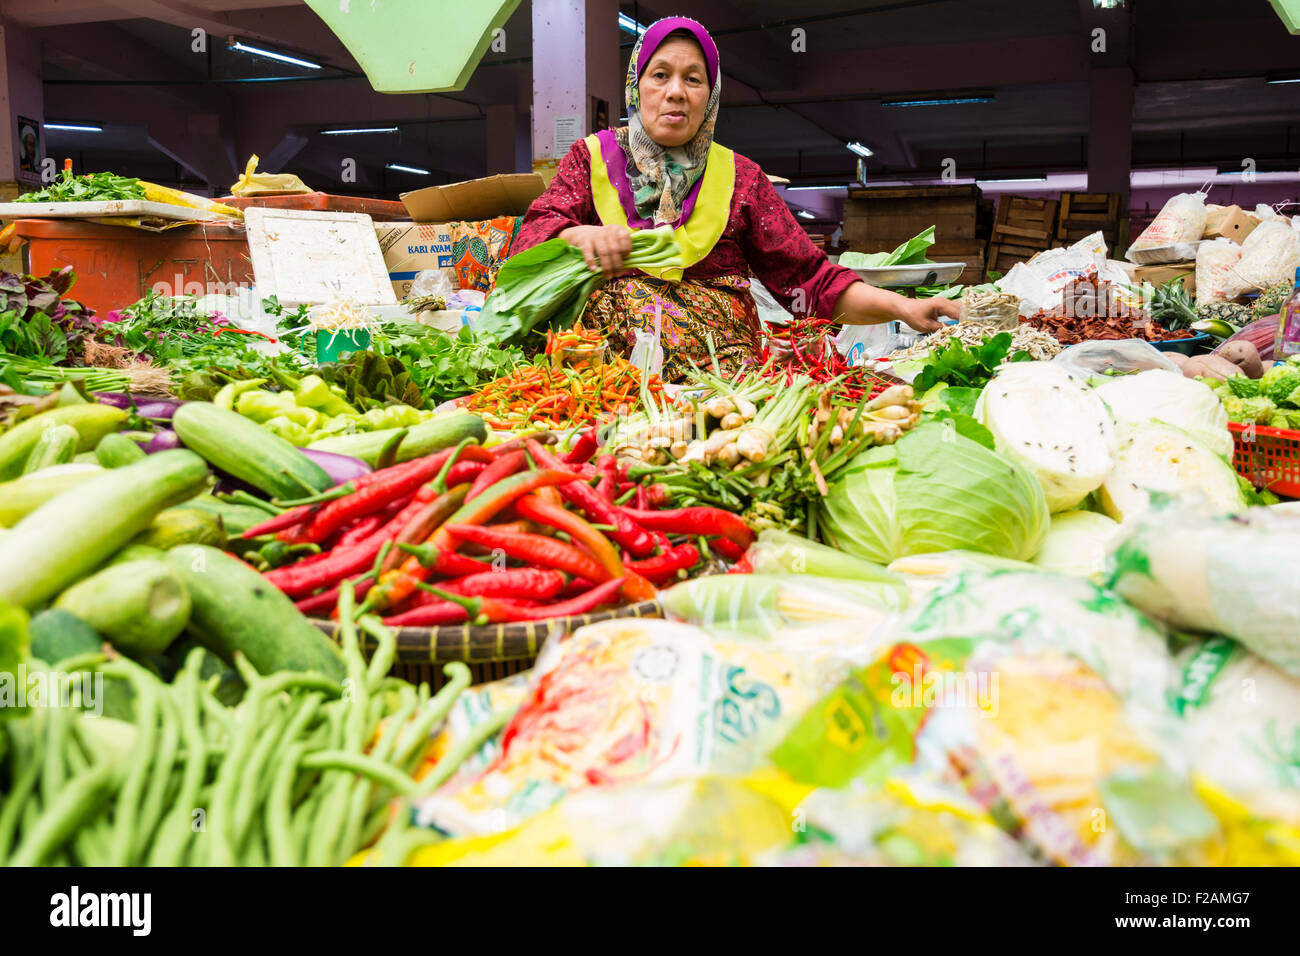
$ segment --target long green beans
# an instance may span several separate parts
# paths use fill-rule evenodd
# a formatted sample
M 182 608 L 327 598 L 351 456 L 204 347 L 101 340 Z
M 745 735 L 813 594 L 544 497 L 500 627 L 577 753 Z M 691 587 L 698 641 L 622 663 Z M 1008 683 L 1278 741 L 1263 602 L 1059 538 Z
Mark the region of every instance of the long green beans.
M 439 839 L 437 832 L 412 829 L 410 801 L 431 792 L 500 727 L 503 719 L 479 727 L 419 782 L 414 777 L 430 741 L 471 679 L 467 666 L 457 663 L 446 666 L 447 683 L 438 694 L 387 676 L 395 651 L 395 634 L 370 615 L 352 622 L 352 594 L 343 590 L 340 636 L 348 675 L 342 685 L 313 673 L 283 672 L 260 675 L 241 657 L 234 661 L 248 689 L 235 709 L 216 701 L 213 684 L 199 678 L 206 650 L 193 649 L 170 685 L 131 660 L 90 655 L 62 664 L 96 679 L 126 681 L 136 693 L 131 723 L 84 714 L 79 704 L 38 709 L 0 724 L 0 782 L 0 864 L 147 865 L 340 865 L 373 844 L 391 820 L 396 830 L 380 855 L 400 862 L 412 847 Z M 369 663 L 363 655 L 359 629 L 376 643 Z

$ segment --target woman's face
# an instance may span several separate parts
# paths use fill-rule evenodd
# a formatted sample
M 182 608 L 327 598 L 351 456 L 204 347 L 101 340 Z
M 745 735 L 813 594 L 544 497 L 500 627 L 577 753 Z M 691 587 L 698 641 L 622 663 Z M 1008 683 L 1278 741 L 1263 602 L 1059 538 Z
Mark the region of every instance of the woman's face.
M 662 43 L 652 56 L 639 81 L 640 113 L 645 131 L 663 147 L 679 147 L 690 141 L 702 124 L 710 92 L 707 70 L 702 51 L 694 41 L 681 38 L 671 38 Z

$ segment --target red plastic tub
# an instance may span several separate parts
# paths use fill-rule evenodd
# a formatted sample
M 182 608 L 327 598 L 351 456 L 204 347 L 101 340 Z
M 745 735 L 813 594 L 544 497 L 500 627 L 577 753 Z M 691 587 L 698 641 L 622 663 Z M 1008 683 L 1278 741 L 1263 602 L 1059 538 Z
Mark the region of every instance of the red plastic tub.
M 1247 426 L 1240 423 L 1228 423 L 1234 438 L 1233 463 L 1237 473 L 1259 488 L 1265 488 L 1279 495 L 1300 499 L 1300 431 L 1255 425 Z
M 168 295 L 230 293 L 254 282 L 245 230 L 241 223 L 182 226 L 159 232 L 73 220 L 32 219 L 15 221 L 15 234 L 25 240 L 24 257 L 28 272 L 39 276 L 71 264 L 78 278 L 69 295 L 100 314 L 131 304 L 153 289 Z

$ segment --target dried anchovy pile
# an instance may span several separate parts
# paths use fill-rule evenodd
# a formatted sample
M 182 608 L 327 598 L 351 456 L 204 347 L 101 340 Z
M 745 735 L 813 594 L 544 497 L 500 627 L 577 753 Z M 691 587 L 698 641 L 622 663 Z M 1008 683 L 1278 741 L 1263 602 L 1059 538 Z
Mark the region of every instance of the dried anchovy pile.
M 889 358 L 895 362 L 918 358 L 947 343 L 949 339 L 956 337 L 965 345 L 974 347 L 1004 330 L 995 324 L 973 321 L 945 326 L 906 349 L 893 352 Z M 1012 332 L 1011 352 L 1026 350 L 1034 360 L 1049 360 L 1065 347 L 1052 335 L 1031 326 L 1022 324 Z

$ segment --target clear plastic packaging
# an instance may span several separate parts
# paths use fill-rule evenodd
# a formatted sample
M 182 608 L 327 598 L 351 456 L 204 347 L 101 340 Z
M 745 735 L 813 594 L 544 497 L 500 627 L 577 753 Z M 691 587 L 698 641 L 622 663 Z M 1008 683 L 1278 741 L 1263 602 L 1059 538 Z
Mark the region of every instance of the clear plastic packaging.
M 1233 274 L 1243 255 L 1243 247 L 1229 239 L 1219 238 L 1202 242 L 1197 250 L 1195 261 L 1196 305 L 1200 306 L 1235 298 L 1238 293 L 1228 294 L 1235 284 Z
M 1235 298 L 1241 294 L 1265 289 L 1272 285 L 1292 278 L 1296 268 L 1300 267 L 1300 216 L 1291 222 L 1279 215 L 1263 222 L 1250 233 L 1242 243 L 1240 260 L 1234 265 L 1225 289 L 1226 298 Z M 1198 303 L 1199 299 L 1199 278 L 1198 274 Z
M 1203 192 L 1178 194 L 1170 198 L 1153 221 L 1130 246 L 1128 257 L 1132 262 L 1140 262 L 1133 254 L 1140 251 L 1175 247 L 1199 241 L 1203 235 L 1208 215 Z M 1172 259 L 1165 259 L 1159 261 L 1179 261 Z
M 1066 371 L 1094 385 L 1113 380 L 1114 376 L 1154 369 L 1159 369 L 1181 374 L 1178 365 L 1149 343 L 1140 339 L 1123 339 L 1119 340 L 1091 340 L 1070 346 L 1054 357 L 1052 361 L 1061 364 Z

